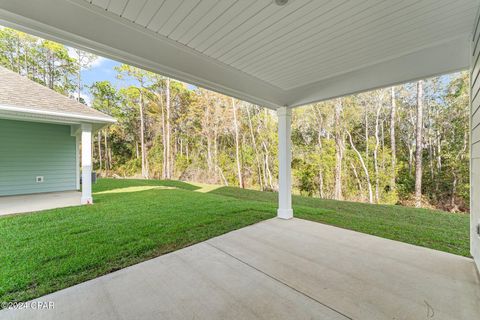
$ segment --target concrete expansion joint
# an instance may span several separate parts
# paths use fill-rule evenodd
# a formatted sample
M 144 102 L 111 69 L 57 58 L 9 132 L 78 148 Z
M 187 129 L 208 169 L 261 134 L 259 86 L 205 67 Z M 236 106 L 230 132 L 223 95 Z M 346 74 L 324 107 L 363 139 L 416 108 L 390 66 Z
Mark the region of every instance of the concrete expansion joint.
M 346 319 L 354 320 L 353 318 L 330 306 L 320 301 L 306 293 L 295 288 L 281 280 L 246 262 L 241 259 L 222 249 L 214 245 L 208 241 L 204 242 L 204 243 L 230 257 L 251 268 L 261 273 L 271 279 L 289 288 L 294 291 L 315 302 L 333 311 L 342 316 Z

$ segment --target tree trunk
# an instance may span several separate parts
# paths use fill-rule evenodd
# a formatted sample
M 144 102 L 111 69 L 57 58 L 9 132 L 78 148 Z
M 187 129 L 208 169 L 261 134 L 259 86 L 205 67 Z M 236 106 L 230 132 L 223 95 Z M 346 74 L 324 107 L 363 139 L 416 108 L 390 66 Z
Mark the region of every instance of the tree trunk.
M 101 142 L 101 131 L 98 131 L 97 136 L 98 151 L 99 167 L 100 172 L 102 169 L 102 159 Z
M 322 200 L 324 197 L 324 186 L 323 169 L 319 170 L 319 195 Z
M 385 122 L 383 119 L 380 123 L 381 131 L 381 153 L 382 167 L 382 171 L 385 172 L 385 134 L 384 130 L 385 126 Z
M 334 118 L 335 124 L 335 132 L 336 154 L 335 176 L 334 189 L 334 199 L 339 200 L 343 200 L 342 191 L 342 162 L 343 158 L 342 141 L 342 136 L 340 127 L 342 107 L 342 101 L 339 97 L 335 103 L 335 114 Z
M 108 163 L 111 164 L 112 162 L 112 150 L 110 147 L 108 150 Z
M 141 161 L 142 177 L 146 179 L 148 179 L 148 174 L 146 166 L 146 152 L 145 148 L 144 125 L 144 103 L 142 90 L 140 88 L 140 129 L 141 149 Z
M 434 169 L 434 154 L 432 136 L 432 117 L 430 105 L 428 102 L 425 107 L 427 112 L 426 122 L 428 125 L 427 124 L 427 129 L 426 136 L 428 137 L 427 141 L 428 149 L 428 156 L 429 162 L 430 176 L 432 181 L 434 181 L 435 174 Z
M 22 74 L 21 70 L 20 55 L 20 40 L 18 35 L 17 33 L 16 46 L 16 58 L 17 70 L 18 74 Z
M 458 175 L 457 168 L 453 168 L 453 180 L 451 194 L 451 212 L 455 212 L 459 211 L 457 206 L 455 202 L 455 199 L 457 191 L 458 179 Z M 468 123 L 464 130 L 463 147 L 458 153 L 455 158 L 456 159 L 456 163 L 463 160 L 467 152 L 469 135 L 469 126 Z
M 214 180 L 216 184 L 218 181 L 218 174 L 219 170 L 218 159 L 218 131 L 217 127 L 215 127 L 214 132 L 214 140 L 213 138 L 214 144 L 214 152 L 213 156 L 214 166 L 213 165 L 214 171 Z
M 228 186 L 228 182 L 224 174 L 222 169 L 219 167 L 218 166 L 218 170 L 220 174 L 220 175 L 225 186 Z
M 440 134 L 439 134 L 437 130 L 436 145 L 436 165 L 437 175 L 441 174 L 442 168 L 442 151 L 441 144 L 442 142 Z M 435 179 L 435 190 L 438 194 L 439 191 L 440 185 L 440 179 Z
M 273 179 L 272 174 L 270 168 L 270 160 L 269 151 L 267 145 L 265 141 L 262 142 L 264 148 L 265 154 L 265 171 L 268 178 L 269 187 L 272 191 L 273 187 Z
M 375 183 L 375 202 L 379 204 L 380 192 L 380 185 L 379 187 L 380 181 L 379 175 L 378 160 L 378 151 L 380 143 L 379 134 L 379 129 L 380 131 L 379 124 L 380 116 L 382 108 L 382 100 L 380 96 L 378 98 L 376 111 L 375 128 L 375 138 L 374 159 Z
M 262 172 L 261 165 L 259 157 L 259 152 L 257 146 L 256 139 L 254 134 L 252 122 L 250 113 L 250 109 L 248 105 L 247 108 L 246 108 L 249 126 L 250 133 L 254 150 L 255 156 L 255 162 L 256 160 L 258 178 L 261 190 L 264 190 L 264 183 L 262 177 Z
M 453 212 L 457 211 L 457 209 L 455 203 L 455 197 L 457 190 L 457 174 L 454 169 L 453 172 L 453 180 L 451 193 L 451 197 L 450 201 L 451 211 Z
M 168 77 L 166 80 L 166 142 L 166 150 L 165 148 L 166 153 L 165 157 L 166 161 L 166 179 L 171 179 L 171 150 L 170 152 L 171 145 L 171 141 L 170 112 L 170 103 L 171 105 L 170 96 L 170 80 Z
M 75 50 L 78 57 L 78 64 L 77 83 L 77 101 L 81 102 L 80 101 L 81 97 L 81 79 L 82 63 L 82 59 L 85 57 L 82 57 L 83 52 L 80 50 Z
M 369 203 L 373 203 L 373 193 L 372 188 L 369 171 L 361 154 L 355 146 L 352 139 L 350 132 L 346 131 L 349 138 L 350 144 L 353 150 L 354 150 L 358 157 L 361 164 L 366 177 L 368 190 L 369 198 Z
M 320 110 L 316 108 L 314 108 L 315 113 L 317 120 L 317 141 L 319 152 L 319 154 L 322 154 L 323 147 L 322 143 L 323 125 L 323 120 L 322 115 Z M 319 194 L 320 198 L 324 199 L 324 179 L 323 172 L 324 168 L 320 163 L 320 167 L 318 172 L 319 186 Z
M 166 179 L 167 177 L 167 152 L 166 133 L 165 112 L 163 102 L 163 97 L 160 93 L 161 111 L 162 131 L 162 144 L 163 148 L 162 167 L 162 179 Z
M 409 175 L 411 178 L 413 167 L 414 150 L 413 147 L 409 144 L 408 149 L 409 156 L 408 161 Z
M 108 155 L 107 153 L 109 149 L 108 148 L 108 129 L 106 129 L 104 133 L 104 161 L 106 174 L 108 174 L 108 171 L 111 167 L 111 161 L 109 161 Z
M 244 188 L 241 165 L 240 159 L 239 144 L 239 131 L 237 119 L 237 114 L 236 110 L 235 99 L 231 97 L 231 101 L 233 112 L 233 116 L 235 140 L 235 146 L 236 162 L 239 185 L 242 188 Z
M 350 162 L 351 167 L 354 174 L 355 178 L 357 182 L 357 186 L 358 186 L 360 192 L 360 196 L 363 202 L 365 198 L 365 197 L 362 184 L 356 169 L 355 164 L 354 166 L 353 162 Z
M 80 103 L 81 93 L 81 67 L 79 63 L 79 68 L 77 76 L 77 101 L 79 101 Z
M 365 104 L 364 120 L 365 124 L 365 147 L 366 153 L 365 151 L 366 162 L 370 161 L 369 160 L 369 128 L 368 109 L 368 104 Z
M 211 135 L 209 134 L 207 134 L 207 159 L 206 157 L 207 163 L 208 173 L 209 175 L 212 174 L 213 170 L 212 151 L 211 150 L 212 146 Z
M 421 207 L 422 189 L 422 170 L 423 132 L 423 81 L 421 80 L 417 82 L 417 108 L 416 131 L 416 140 L 415 163 L 415 207 Z
M 391 104 L 390 125 L 390 129 L 391 151 L 391 168 L 392 172 L 391 183 L 391 189 L 394 190 L 396 189 L 396 151 L 395 128 L 396 106 L 395 93 L 395 89 L 393 86 L 391 89 Z

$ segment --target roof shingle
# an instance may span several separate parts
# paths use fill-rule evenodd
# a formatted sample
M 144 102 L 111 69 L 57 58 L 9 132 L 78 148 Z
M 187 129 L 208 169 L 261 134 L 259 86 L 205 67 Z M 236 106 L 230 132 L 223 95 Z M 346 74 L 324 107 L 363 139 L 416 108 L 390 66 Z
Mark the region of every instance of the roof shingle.
M 0 66 L 0 106 L 23 108 L 43 112 L 55 112 L 67 114 L 72 116 L 89 117 L 94 117 L 99 119 L 103 119 L 107 122 L 115 121 L 112 117 L 78 102 L 27 78 Z

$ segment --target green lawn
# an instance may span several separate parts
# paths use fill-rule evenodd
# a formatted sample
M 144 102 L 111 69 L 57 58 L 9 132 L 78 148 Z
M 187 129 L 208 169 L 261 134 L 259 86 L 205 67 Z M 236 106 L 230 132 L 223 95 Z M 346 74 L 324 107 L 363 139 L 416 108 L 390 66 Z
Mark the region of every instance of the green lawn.
M 201 194 L 199 186 L 177 181 L 101 179 L 94 187 L 94 205 L 50 210 L 37 213 L 22 214 L 0 217 L 0 301 L 20 301 L 34 298 L 76 284 L 142 261 L 272 217 L 276 211 L 276 194 L 228 187 L 207 189 Z M 297 217 L 326 223 L 371 234 L 466 256 L 469 255 L 468 216 L 435 211 L 392 206 L 382 206 L 299 197 L 294 197 L 294 210 Z M 135 192 L 113 193 L 102 193 L 111 189 L 134 187 Z M 138 191 L 140 186 L 162 186 L 175 188 L 160 188 Z

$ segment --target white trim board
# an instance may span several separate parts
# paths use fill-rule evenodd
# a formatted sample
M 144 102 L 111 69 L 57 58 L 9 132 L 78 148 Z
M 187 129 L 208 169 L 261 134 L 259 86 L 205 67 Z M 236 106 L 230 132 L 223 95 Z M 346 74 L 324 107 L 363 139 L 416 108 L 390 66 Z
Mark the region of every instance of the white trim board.
M 79 115 L 60 112 L 55 112 L 43 111 L 32 109 L 15 107 L 11 106 L 0 105 L 0 119 L 4 119 L 22 121 L 63 124 L 69 125 L 73 128 L 85 123 L 91 123 L 94 131 L 99 130 L 108 125 L 116 122 L 116 120 L 112 118 L 112 119 Z M 73 132 L 72 135 L 76 135 Z
M 97 117 L 64 112 L 47 111 L 35 109 L 14 106 L 0 105 L 0 115 L 14 115 L 20 117 L 26 117 L 33 118 L 37 117 L 41 119 L 49 119 L 53 120 L 64 121 L 67 123 L 77 123 L 80 121 L 94 123 L 114 123 L 117 121 L 115 119 L 108 117 Z

